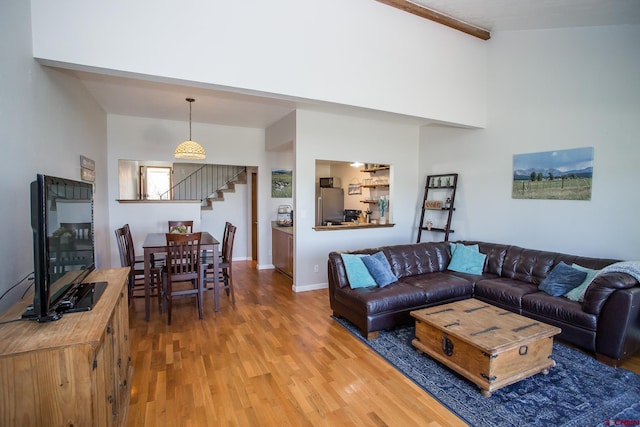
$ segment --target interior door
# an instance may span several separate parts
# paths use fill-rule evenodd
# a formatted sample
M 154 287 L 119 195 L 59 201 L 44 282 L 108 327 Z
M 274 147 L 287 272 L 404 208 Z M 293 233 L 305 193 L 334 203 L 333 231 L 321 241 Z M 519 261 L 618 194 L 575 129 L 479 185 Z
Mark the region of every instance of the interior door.
M 251 221 L 252 255 L 252 260 L 257 262 L 258 242 L 258 231 L 257 198 L 258 191 L 257 180 L 257 173 L 252 171 L 251 176 Z

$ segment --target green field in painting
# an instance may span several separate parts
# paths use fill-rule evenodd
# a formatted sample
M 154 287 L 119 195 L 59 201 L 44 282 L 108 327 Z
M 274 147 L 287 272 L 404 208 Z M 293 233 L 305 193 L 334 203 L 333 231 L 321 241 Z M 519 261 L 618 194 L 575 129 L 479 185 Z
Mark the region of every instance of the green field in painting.
M 592 178 L 577 178 L 573 179 L 560 179 L 536 181 L 524 180 L 513 180 L 512 198 L 517 199 L 549 199 L 572 200 L 590 200 L 591 196 Z
M 292 175 L 291 171 L 272 171 L 272 198 L 292 198 Z

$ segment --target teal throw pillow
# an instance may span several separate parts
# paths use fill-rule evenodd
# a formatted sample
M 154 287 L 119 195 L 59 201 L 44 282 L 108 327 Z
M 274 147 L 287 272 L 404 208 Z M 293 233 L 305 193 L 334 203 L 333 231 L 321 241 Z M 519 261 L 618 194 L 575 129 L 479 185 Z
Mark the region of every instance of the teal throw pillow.
M 363 257 L 368 257 L 368 255 L 360 254 L 341 254 L 345 267 L 348 280 L 351 288 L 373 287 L 378 285 L 365 265 L 362 260 Z
M 478 245 L 474 245 L 466 246 L 462 244 L 456 244 L 456 246 L 453 252 L 451 260 L 448 266 L 448 270 L 464 273 L 479 275 L 482 274 L 486 255 L 479 252 Z
M 362 260 L 377 284 L 381 288 L 391 284 L 397 282 L 397 278 L 393 273 L 390 265 L 384 253 L 380 251 L 374 254 L 362 258 Z
M 570 300 L 578 302 L 582 302 L 584 298 L 584 295 L 588 287 L 597 274 L 601 271 L 583 267 L 577 264 L 572 264 L 572 267 L 578 270 L 586 273 L 586 276 L 582 283 L 575 288 L 565 293 L 564 296 Z
M 549 274 L 540 284 L 538 288 L 550 295 L 555 296 L 560 296 L 577 287 L 585 280 L 587 273 L 574 268 L 561 261 L 561 262 L 556 265 Z

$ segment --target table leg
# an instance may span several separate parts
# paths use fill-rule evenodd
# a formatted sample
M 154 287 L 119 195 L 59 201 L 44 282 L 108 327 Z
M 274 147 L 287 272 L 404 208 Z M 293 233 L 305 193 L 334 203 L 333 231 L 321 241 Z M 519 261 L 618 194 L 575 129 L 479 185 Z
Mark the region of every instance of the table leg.
M 148 321 L 150 320 L 150 285 L 151 263 L 151 251 L 145 247 L 144 252 L 144 283 L 145 305 L 145 320 Z

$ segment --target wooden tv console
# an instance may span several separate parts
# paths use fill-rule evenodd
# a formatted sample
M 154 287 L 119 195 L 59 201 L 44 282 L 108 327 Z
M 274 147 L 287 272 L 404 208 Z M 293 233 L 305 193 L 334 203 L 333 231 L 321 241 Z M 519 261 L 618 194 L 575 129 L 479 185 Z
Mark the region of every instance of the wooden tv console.
M 92 311 L 64 314 L 60 320 L 43 324 L 27 320 L 0 324 L 0 423 L 3 426 L 117 426 L 125 424 L 130 395 L 130 388 L 133 371 L 130 360 L 127 284 L 128 268 L 94 270 L 87 278 L 88 283 L 104 281 L 109 283 Z M 19 318 L 31 301 L 28 296 L 0 316 L 0 323 Z

